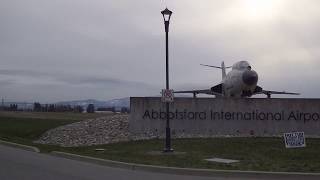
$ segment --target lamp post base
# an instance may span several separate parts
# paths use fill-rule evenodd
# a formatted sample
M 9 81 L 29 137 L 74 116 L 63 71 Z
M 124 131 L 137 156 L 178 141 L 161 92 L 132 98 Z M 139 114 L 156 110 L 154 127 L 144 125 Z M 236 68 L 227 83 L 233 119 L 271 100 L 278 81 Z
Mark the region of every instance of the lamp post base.
M 169 125 L 169 119 L 168 119 L 167 120 L 166 135 L 165 143 L 165 147 L 163 151 L 165 153 L 173 152 L 174 151 L 171 147 L 171 131 Z M 169 105 L 167 102 L 167 115 L 169 111 Z M 167 117 L 168 118 L 168 115 Z
M 174 151 L 172 148 L 170 149 L 165 149 L 164 148 L 163 153 L 173 153 Z

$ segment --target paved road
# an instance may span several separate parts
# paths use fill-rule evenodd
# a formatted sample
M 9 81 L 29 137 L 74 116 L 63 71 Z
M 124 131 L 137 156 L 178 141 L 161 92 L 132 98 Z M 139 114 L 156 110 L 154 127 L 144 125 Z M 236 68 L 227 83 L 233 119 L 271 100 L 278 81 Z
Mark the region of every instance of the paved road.
M 61 158 L 45 154 L 36 153 L 18 149 L 0 145 L 0 180 L 44 180 L 42 179 L 50 180 L 102 180 L 100 179 L 108 180 L 114 179 L 119 180 L 141 180 L 145 179 L 156 180 L 210 180 L 218 179 L 220 180 L 229 179 L 267 179 L 263 177 L 254 178 L 242 177 L 207 177 L 189 176 L 168 174 L 164 174 L 131 170 L 114 168 L 83 162 Z M 294 179 L 291 177 L 289 178 L 282 178 L 285 179 Z

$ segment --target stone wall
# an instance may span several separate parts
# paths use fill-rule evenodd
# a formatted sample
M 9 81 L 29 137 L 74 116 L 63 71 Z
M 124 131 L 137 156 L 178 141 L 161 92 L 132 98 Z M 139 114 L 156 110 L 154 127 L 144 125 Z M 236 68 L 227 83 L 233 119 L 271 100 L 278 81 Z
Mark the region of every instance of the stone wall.
M 170 112 L 169 114 L 172 137 L 204 137 L 227 136 L 279 136 L 286 132 L 304 131 L 307 136 L 312 137 L 320 137 L 320 99 L 266 99 L 258 98 L 236 99 L 210 98 L 175 98 L 175 102 L 170 104 Z M 161 102 L 161 98 L 157 97 L 131 97 L 130 102 L 131 112 L 129 118 L 129 130 L 132 136 L 137 137 L 163 137 L 165 132 L 166 117 L 165 104 Z

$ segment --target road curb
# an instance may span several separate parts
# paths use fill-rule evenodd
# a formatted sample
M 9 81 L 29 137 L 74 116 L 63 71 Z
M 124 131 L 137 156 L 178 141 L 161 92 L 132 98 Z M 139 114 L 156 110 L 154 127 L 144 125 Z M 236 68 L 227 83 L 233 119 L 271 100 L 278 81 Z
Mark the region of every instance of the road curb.
M 204 176 L 234 177 L 249 178 L 256 177 L 271 178 L 284 178 L 288 179 L 295 178 L 316 179 L 320 179 L 320 173 L 308 173 L 286 172 L 276 172 L 254 171 L 250 171 L 228 170 L 201 169 L 187 168 L 180 168 L 159 166 L 147 165 L 121 162 L 85 156 L 57 151 L 50 152 L 52 155 L 69 159 L 87 162 L 93 163 L 106 166 L 125 169 L 134 170 L 146 171 L 151 172 L 173 174 L 181 175 Z
M 13 147 L 21 149 L 30 151 L 38 153 L 41 151 L 36 147 L 25 145 L 11 142 L 0 140 L 0 144 Z

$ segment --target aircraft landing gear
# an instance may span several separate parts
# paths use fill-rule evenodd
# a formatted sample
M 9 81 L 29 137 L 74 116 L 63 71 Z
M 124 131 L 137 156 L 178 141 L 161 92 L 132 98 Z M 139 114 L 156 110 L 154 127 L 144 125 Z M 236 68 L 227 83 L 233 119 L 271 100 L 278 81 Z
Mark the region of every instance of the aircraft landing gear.
M 271 93 L 267 93 L 266 96 L 267 94 L 267 98 L 271 98 Z
M 248 91 L 243 91 L 241 96 L 244 97 L 251 97 L 252 96 L 252 92 L 250 90 Z
M 197 98 L 197 93 L 195 91 L 193 94 L 193 98 Z

